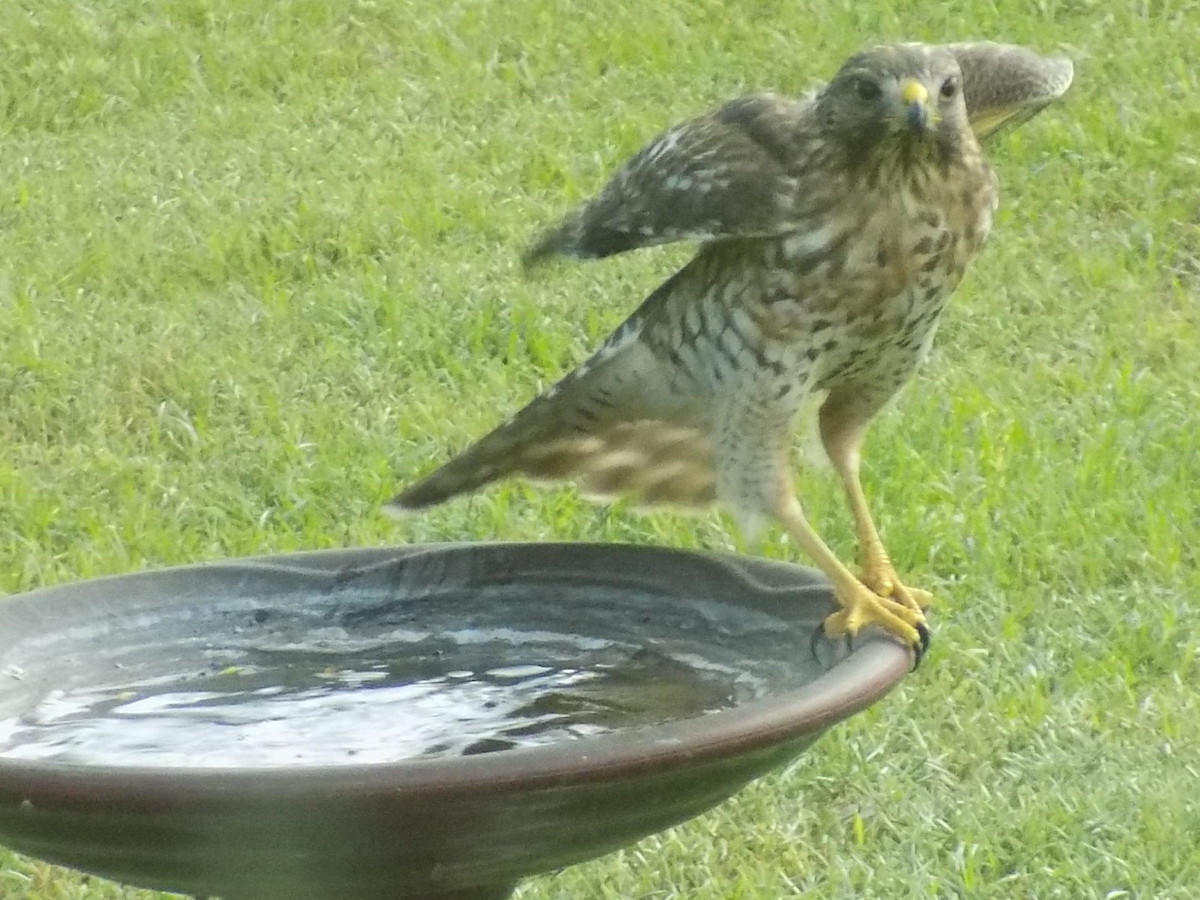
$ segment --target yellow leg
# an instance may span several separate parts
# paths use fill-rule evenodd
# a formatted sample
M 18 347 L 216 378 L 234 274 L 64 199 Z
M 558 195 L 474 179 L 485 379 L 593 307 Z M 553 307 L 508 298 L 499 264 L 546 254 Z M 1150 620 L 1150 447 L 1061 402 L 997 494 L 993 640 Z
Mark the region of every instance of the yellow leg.
M 790 495 L 780 503 L 777 516 L 799 546 L 831 580 L 840 609 L 825 620 L 824 627 L 826 634 L 832 637 L 845 635 L 853 636 L 866 626 L 878 625 L 921 653 L 928 639 L 924 616 L 920 609 L 878 594 L 867 587 L 846 568 L 808 523 L 798 502 Z
M 823 443 L 831 463 L 841 478 L 853 514 L 863 570 L 861 578 L 863 583 L 881 597 L 891 598 L 911 609 L 919 611 L 931 605 L 932 595 L 928 592 L 907 587 L 901 583 L 874 524 L 860 480 L 860 449 L 870 417 L 878 406 L 869 397 L 859 394 L 840 395 L 833 392 L 820 409 L 820 430 Z
M 861 577 L 862 582 L 878 595 L 894 599 L 913 610 L 923 610 L 932 603 L 932 595 L 924 590 L 906 587 L 900 581 L 875 527 L 856 471 L 841 474 L 854 518 L 859 543 L 863 569 Z

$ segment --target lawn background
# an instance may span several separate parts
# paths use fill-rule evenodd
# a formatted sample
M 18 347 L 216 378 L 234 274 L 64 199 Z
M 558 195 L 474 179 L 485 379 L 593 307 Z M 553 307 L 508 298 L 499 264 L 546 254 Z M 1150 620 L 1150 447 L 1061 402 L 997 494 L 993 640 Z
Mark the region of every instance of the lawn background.
M 991 241 L 952 304 L 925 372 L 870 435 L 865 476 L 889 548 L 911 582 L 937 591 L 935 648 L 926 665 L 887 700 L 826 736 L 810 756 L 693 823 L 524 889 L 523 900 L 562 898 L 1184 898 L 1200 896 L 1200 526 L 1200 412 L 1200 5 L 1194 0 L 1044 0 L 1027 4 L 764 0 L 587 4 L 565 0 L 406 2 L 199 0 L 7 0 L 0 20 L 0 592 L 178 563 L 307 548 L 473 538 L 629 541 L 743 550 L 722 517 L 643 516 L 582 503 L 573 492 L 507 485 L 396 525 L 378 512 L 397 487 L 485 430 L 581 359 L 684 257 L 685 247 L 521 277 L 517 255 L 532 231 L 598 188 L 612 167 L 666 125 L 748 90 L 800 91 L 862 45 L 884 39 L 1001 39 L 1069 53 L 1078 70 L 1068 102 L 993 144 L 1004 200 Z M 0 896 L 8 900 L 103 900 L 157 897 L 0 852 Z M 814 522 L 844 555 L 852 551 L 849 518 L 828 473 L 807 468 L 797 479 Z M 794 560 L 786 541 L 772 533 L 757 552 Z

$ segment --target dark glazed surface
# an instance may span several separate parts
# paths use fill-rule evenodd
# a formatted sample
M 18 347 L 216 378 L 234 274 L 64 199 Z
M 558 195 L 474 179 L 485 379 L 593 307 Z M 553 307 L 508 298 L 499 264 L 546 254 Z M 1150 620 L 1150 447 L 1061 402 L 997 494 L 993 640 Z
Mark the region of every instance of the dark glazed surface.
M 332 621 L 343 629 L 384 616 L 412 622 L 452 614 L 485 626 L 490 616 L 517 631 L 544 629 L 645 645 L 682 640 L 745 663 L 764 687 L 763 696 L 722 712 L 616 733 L 494 753 L 374 764 L 221 769 L 76 765 L 0 757 L 0 842 L 18 851 L 139 885 L 189 893 L 275 900 L 390 897 L 503 897 L 521 877 L 593 857 L 700 813 L 807 747 L 823 729 L 874 702 L 899 682 L 911 663 L 907 650 L 885 639 L 863 640 L 853 654 L 822 642 L 813 656 L 809 636 L 832 607 L 828 588 L 808 569 L 750 558 L 618 545 L 458 544 L 316 552 L 156 571 L 62 586 L 0 601 L 0 722 L 40 704 L 48 691 L 111 678 L 113 667 L 155 666 L 233 632 L 243 637 L 265 623 L 300 636 Z

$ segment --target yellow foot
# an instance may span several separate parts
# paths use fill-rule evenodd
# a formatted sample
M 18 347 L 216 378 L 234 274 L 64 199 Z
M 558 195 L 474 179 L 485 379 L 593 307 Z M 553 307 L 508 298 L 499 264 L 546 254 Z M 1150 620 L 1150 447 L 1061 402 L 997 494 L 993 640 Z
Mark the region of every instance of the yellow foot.
M 919 608 L 892 598 L 880 596 L 864 585 L 856 585 L 851 588 L 837 591 L 837 600 L 842 608 L 825 619 L 824 630 L 828 637 L 854 636 L 863 628 L 872 625 L 877 625 L 898 638 L 915 651 L 918 663 L 929 642 L 929 633 L 924 614 Z
M 933 596 L 930 592 L 905 586 L 900 581 L 890 562 L 868 568 L 861 574 L 861 581 L 869 589 L 880 597 L 892 599 L 912 610 L 920 612 L 926 609 L 932 604 Z

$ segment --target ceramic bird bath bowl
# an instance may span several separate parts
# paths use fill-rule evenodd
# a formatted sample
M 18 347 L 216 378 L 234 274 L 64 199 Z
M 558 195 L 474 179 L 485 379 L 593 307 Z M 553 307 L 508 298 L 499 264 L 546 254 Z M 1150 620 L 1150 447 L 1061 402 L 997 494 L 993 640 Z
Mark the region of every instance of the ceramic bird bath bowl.
M 833 604 L 827 584 L 808 569 L 758 559 L 619 545 L 453 544 L 304 553 L 162 570 L 49 588 L 0 602 L 0 843 L 20 852 L 131 884 L 224 900 L 481 900 L 507 897 L 522 877 L 586 860 L 694 816 L 803 751 L 827 728 L 878 699 L 899 682 L 912 663 L 907 649 L 884 638 L 861 640 L 853 650 L 812 635 Z

